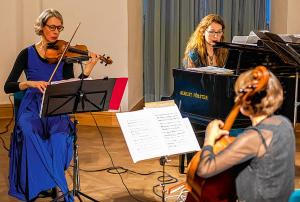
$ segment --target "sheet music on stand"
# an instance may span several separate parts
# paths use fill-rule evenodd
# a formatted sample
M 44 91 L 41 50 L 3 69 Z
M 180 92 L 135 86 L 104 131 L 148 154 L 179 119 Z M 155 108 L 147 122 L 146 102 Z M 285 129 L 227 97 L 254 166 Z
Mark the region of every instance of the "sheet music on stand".
M 79 78 L 72 78 L 68 79 L 55 81 L 51 81 L 51 85 L 53 85 L 57 84 L 71 82 L 78 81 L 82 80 Z M 83 79 L 84 81 L 87 80 L 92 80 L 92 78 L 90 77 L 85 78 Z
M 127 82 L 128 78 L 108 78 L 91 80 L 93 79 L 78 79 L 74 79 L 57 81 L 48 85 L 42 99 L 40 113 L 40 117 L 44 117 L 67 114 L 73 114 L 87 112 L 92 112 L 105 111 L 111 108 L 118 108 L 120 104 Z M 81 202 L 81 195 L 91 201 L 98 201 L 80 191 L 79 160 L 77 138 L 77 127 L 78 121 L 75 116 L 73 117 L 74 129 L 72 133 L 73 137 L 73 189 L 54 199 L 53 201 L 59 201 L 64 197 L 71 194 L 75 197 L 76 196 Z
M 256 34 L 260 39 L 262 44 L 274 51 L 278 56 L 280 58 L 286 63 L 295 66 L 299 66 L 300 64 L 300 60 L 299 53 L 288 43 L 283 40 L 279 35 L 269 32 L 256 32 Z
M 54 115 L 78 113 L 83 112 L 106 111 L 110 109 L 115 110 L 119 108 L 121 100 L 125 90 L 128 78 L 118 78 L 96 79 L 87 78 L 82 80 L 75 78 L 74 79 L 64 80 L 52 82 L 47 88 L 43 96 L 41 106 L 40 113 L 40 117 L 45 116 L 50 116 Z
M 249 35 L 247 36 L 238 36 L 240 35 L 233 36 L 232 43 L 241 44 L 245 44 L 253 46 L 257 46 L 257 43 L 260 39 L 257 35 L 255 31 L 250 31 Z M 277 35 L 286 43 L 299 43 L 300 41 L 300 36 L 296 34 L 275 34 Z M 263 31 L 259 31 L 262 33 L 271 33 L 267 30 Z
M 170 106 L 150 108 L 145 108 L 142 110 L 130 112 L 117 113 L 117 117 L 130 153 L 134 163 L 143 160 L 159 157 L 196 151 L 200 150 L 200 147 L 193 131 L 191 124 L 187 118 L 183 119 L 177 106 L 176 105 Z
M 187 68 L 187 70 L 197 72 L 208 73 L 215 74 L 228 75 L 232 75 L 234 74 L 234 70 L 229 69 L 221 67 L 211 66 L 207 66 L 205 67 L 191 68 Z
M 233 36 L 232 43 L 239 44 L 246 44 L 252 46 L 257 46 L 257 42 L 259 39 L 259 37 L 252 31 L 251 31 L 248 36 Z

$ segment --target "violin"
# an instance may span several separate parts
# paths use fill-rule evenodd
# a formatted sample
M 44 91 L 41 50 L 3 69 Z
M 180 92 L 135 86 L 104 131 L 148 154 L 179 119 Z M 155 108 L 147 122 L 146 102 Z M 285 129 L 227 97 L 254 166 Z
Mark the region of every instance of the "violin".
M 200 160 L 201 152 L 199 150 L 189 163 L 186 179 L 186 183 L 185 186 L 189 192 L 186 201 L 189 202 L 235 202 L 237 197 L 235 187 L 235 179 L 237 174 L 233 168 L 225 171 L 215 176 L 205 179 L 201 178 L 196 174 Z M 233 107 L 226 119 L 223 128 L 225 130 L 230 130 L 236 118 L 243 103 L 251 101 L 251 98 L 257 93 L 265 89 L 268 83 L 269 73 L 265 66 L 258 66 L 252 70 L 250 77 L 251 84 L 244 89 L 240 89 L 240 92 L 236 99 Z M 227 136 L 223 136 L 217 140 L 215 145 L 213 147 L 214 153 L 217 154 L 226 148 L 230 144 L 234 141 L 234 137 Z
M 66 46 L 69 43 L 63 40 L 57 40 L 57 41 L 53 43 L 49 43 L 46 48 L 45 56 L 46 58 L 50 64 L 57 63 L 58 61 L 62 55 Z M 63 57 L 64 59 L 68 59 L 69 61 L 73 59 L 75 61 L 80 59 L 80 61 L 84 61 L 89 60 L 88 48 L 84 45 L 76 45 L 74 46 L 69 46 L 64 56 Z M 98 55 L 100 60 L 100 64 L 105 63 L 105 66 L 109 65 L 107 64 L 112 64 L 113 62 L 109 56 L 106 57 L 104 53 L 103 55 Z

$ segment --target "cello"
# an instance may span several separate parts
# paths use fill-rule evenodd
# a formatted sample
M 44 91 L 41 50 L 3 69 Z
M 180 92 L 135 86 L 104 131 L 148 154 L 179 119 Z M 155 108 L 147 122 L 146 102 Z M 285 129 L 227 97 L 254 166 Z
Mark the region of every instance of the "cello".
M 238 174 L 235 171 L 234 167 L 227 170 L 219 174 L 209 178 L 204 179 L 200 177 L 196 174 L 200 161 L 201 151 L 198 151 L 194 156 L 190 162 L 188 166 L 188 171 L 187 171 L 185 188 L 189 191 L 187 197 L 186 202 L 236 202 L 237 197 L 235 187 L 235 178 Z M 239 95 L 236 97 L 234 106 L 229 114 L 226 119 L 222 130 L 230 130 L 236 118 L 243 103 L 251 101 L 251 97 L 257 93 L 265 89 L 268 83 L 269 73 L 265 66 L 258 66 L 252 70 L 250 77 L 251 85 L 247 86 L 246 89 L 241 89 Z M 234 141 L 234 137 L 227 136 L 223 136 L 217 140 L 213 148 L 214 153 L 217 154 L 226 148 L 230 144 Z

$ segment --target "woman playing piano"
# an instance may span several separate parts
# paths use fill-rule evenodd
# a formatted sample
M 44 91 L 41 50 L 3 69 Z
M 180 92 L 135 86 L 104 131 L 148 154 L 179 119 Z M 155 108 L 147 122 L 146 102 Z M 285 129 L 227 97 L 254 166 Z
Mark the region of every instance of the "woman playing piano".
M 265 90 L 254 96 L 248 101 L 243 103 L 240 108 L 240 112 L 251 119 L 252 125 L 244 130 L 229 146 L 217 154 L 213 153 L 213 147 L 217 139 L 224 135 L 228 135 L 228 131 L 222 130 L 224 123 L 219 120 L 214 120 L 207 126 L 205 139 L 197 172 L 198 176 L 206 178 L 216 175 L 236 165 L 242 168 L 236 179 L 236 188 L 239 201 L 260 202 L 280 202 L 287 201 L 294 188 L 294 179 L 295 171 L 294 167 L 295 143 L 294 130 L 289 120 L 283 116 L 272 114 L 281 106 L 283 99 L 283 92 L 281 84 L 275 76 L 270 71 L 270 76 Z M 250 83 L 249 79 L 250 70 L 238 76 L 235 86 L 235 91 L 237 95 L 241 93 L 240 89 L 245 89 Z
M 218 66 L 220 67 L 224 65 L 226 54 L 226 50 L 222 49 L 214 49 L 213 46 L 217 42 L 224 41 L 224 32 L 225 26 L 223 21 L 221 17 L 214 14 L 210 14 L 203 18 L 198 25 L 196 29 L 190 38 L 187 44 L 183 60 L 183 64 L 185 68 L 197 67 L 210 66 Z

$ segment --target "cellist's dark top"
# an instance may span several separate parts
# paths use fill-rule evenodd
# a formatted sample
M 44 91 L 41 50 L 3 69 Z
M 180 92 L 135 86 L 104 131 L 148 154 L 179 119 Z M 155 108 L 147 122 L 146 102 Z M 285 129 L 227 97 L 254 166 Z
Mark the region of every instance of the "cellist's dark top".
M 203 148 L 197 174 L 202 177 L 208 177 L 213 176 L 235 165 L 244 165 L 242 170 L 238 175 L 236 181 L 236 185 L 239 201 L 248 202 L 286 202 L 294 189 L 295 166 L 295 143 L 294 130 L 289 120 L 282 116 L 276 116 L 274 115 L 267 118 L 254 127 L 249 127 L 240 135 L 236 138 L 234 142 L 225 149 L 217 154 L 214 154 L 212 150 Z
M 28 48 L 24 48 L 19 54 L 16 60 L 12 70 L 4 85 L 4 89 L 6 93 L 13 93 L 19 91 L 20 91 L 19 86 L 20 81 L 19 83 L 18 81 L 23 71 L 24 71 L 27 76 L 28 62 Z M 69 79 L 74 77 L 73 64 L 71 64 L 65 63 L 63 67 L 63 78 L 65 79 Z M 39 56 L 41 60 L 45 62 L 45 63 L 49 62 L 45 59 Z M 36 52 L 37 51 L 35 47 L 35 45 L 33 45 L 33 46 Z

